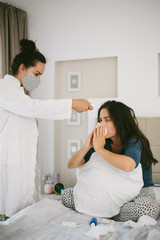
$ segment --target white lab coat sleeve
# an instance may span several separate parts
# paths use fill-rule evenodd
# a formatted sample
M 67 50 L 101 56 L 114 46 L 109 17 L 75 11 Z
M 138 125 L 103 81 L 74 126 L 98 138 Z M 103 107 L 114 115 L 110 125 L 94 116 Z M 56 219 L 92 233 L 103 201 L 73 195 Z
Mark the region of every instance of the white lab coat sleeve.
M 23 89 L 21 88 L 13 87 L 11 91 L 7 92 L 4 93 L 6 94 L 1 94 L 0 103 L 0 107 L 8 111 L 21 116 L 26 117 L 32 118 L 47 119 L 56 120 L 67 119 L 71 117 L 72 107 L 72 99 L 63 99 L 57 100 L 53 99 L 47 100 L 43 100 L 33 99 L 29 96 L 25 94 Z

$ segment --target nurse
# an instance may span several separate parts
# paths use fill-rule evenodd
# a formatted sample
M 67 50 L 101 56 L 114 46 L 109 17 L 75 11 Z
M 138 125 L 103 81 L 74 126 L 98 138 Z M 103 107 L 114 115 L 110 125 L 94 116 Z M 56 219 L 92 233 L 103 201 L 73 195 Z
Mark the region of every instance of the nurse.
M 20 41 L 21 51 L 13 60 L 11 67 L 12 73 L 11 75 L 7 75 L 2 79 L 0 79 L 0 213 L 10 217 L 17 212 L 33 203 L 37 194 L 36 185 L 35 183 L 37 174 L 37 145 L 38 133 L 37 124 L 35 118 L 56 120 L 61 119 L 67 119 L 71 117 L 71 109 L 81 112 L 93 109 L 90 103 L 83 99 L 43 100 L 33 99 L 29 96 L 25 94 L 24 90 L 31 91 L 38 87 L 40 83 L 40 78 L 44 71 L 46 62 L 45 58 L 38 50 L 34 42 L 30 40 L 23 39 Z

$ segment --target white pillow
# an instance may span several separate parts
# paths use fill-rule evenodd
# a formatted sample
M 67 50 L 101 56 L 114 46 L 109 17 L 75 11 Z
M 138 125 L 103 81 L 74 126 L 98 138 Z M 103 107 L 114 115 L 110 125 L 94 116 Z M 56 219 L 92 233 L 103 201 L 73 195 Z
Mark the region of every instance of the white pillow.
M 109 218 L 119 213 L 121 207 L 125 203 L 134 199 L 139 193 L 143 185 L 141 163 L 134 170 L 130 172 L 126 172 L 113 166 L 101 157 L 98 153 L 94 152 L 91 156 L 90 160 L 79 168 L 77 171 L 77 183 L 73 190 L 74 197 L 75 207 L 78 212 L 85 213 L 92 216 L 103 217 Z

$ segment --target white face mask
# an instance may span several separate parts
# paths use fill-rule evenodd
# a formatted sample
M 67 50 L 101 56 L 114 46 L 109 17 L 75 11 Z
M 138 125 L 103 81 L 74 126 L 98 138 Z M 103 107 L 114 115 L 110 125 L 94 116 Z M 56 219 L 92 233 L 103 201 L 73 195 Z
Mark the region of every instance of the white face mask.
M 35 89 L 39 86 L 40 82 L 40 80 L 35 76 L 31 73 L 30 73 L 28 69 L 28 74 L 26 76 L 22 77 L 23 86 L 27 91 L 31 91 Z

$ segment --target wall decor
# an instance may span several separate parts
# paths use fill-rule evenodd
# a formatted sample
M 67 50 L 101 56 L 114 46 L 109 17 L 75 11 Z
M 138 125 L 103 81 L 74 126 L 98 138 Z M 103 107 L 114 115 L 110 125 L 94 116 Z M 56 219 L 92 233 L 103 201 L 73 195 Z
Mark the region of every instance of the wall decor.
M 80 148 L 80 140 L 68 140 L 67 143 L 67 155 L 68 159 L 72 157 L 71 156 L 77 152 Z
M 67 75 L 67 90 L 70 91 L 80 91 L 81 83 L 81 73 L 79 72 L 68 72 Z

